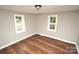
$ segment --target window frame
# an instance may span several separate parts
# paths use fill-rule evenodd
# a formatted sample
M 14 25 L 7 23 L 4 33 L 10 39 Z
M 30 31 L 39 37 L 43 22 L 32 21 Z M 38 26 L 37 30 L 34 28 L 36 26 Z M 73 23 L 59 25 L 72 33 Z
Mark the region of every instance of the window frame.
M 25 22 L 24 15 L 15 14 L 14 17 L 15 29 L 16 33 L 26 32 L 25 31 Z M 16 19 L 17 15 L 19 17 L 21 17 L 22 23 L 22 30 L 18 30 L 20 31 L 16 30 L 18 29 L 16 25 L 17 24 Z

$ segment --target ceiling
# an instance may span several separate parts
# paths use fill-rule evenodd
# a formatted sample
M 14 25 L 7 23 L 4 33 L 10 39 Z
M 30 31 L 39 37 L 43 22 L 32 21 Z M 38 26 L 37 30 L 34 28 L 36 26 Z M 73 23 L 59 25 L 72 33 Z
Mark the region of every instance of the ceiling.
M 43 6 L 39 9 L 41 10 L 37 10 L 34 6 L 35 5 L 0 5 L 0 9 L 4 10 L 3 9 L 5 10 L 14 11 L 26 13 L 37 14 L 41 14 L 54 13 L 58 12 L 71 11 L 78 11 L 79 9 L 79 5 L 41 5 Z

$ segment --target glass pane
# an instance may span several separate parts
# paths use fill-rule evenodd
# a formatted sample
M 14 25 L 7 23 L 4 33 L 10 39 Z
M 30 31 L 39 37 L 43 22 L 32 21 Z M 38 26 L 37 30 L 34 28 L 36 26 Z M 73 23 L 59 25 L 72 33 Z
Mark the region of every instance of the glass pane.
M 56 23 L 56 17 L 50 17 L 50 23 Z
M 19 31 L 23 29 L 22 26 L 23 28 L 22 24 L 22 20 L 21 16 L 16 16 L 16 21 L 17 31 Z
M 53 25 L 54 24 L 50 24 L 50 29 L 56 30 L 55 29 L 55 24 Z

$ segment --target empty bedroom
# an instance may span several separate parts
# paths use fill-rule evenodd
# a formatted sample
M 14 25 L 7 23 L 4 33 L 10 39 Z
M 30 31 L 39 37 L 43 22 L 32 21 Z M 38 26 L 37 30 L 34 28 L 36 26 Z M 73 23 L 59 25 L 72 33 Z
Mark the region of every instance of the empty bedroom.
M 79 52 L 79 5 L 0 5 L 0 54 L 78 54 Z

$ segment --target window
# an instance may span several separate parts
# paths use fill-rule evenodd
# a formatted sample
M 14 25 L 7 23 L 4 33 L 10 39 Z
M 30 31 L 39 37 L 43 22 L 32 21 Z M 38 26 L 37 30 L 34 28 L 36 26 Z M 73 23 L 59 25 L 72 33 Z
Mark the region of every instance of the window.
M 16 33 L 20 33 L 25 31 L 25 26 L 24 19 L 24 15 L 14 15 L 14 16 L 15 25 Z
M 48 31 L 54 31 L 55 33 L 57 26 L 57 15 L 49 15 L 48 18 Z

